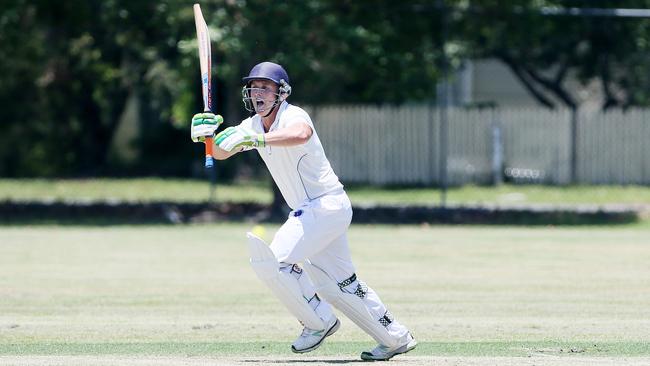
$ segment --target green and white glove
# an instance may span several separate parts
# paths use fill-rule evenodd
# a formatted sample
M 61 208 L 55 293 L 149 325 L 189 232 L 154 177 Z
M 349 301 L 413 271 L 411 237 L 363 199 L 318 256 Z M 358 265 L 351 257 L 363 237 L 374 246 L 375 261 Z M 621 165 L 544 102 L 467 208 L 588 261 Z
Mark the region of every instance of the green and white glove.
M 191 137 L 194 142 L 204 142 L 206 137 L 213 137 L 217 129 L 222 122 L 223 124 L 223 117 L 209 112 L 202 112 L 194 115 L 192 119 L 191 128 Z
M 264 135 L 257 132 L 251 129 L 239 126 L 234 127 L 230 127 L 219 133 L 215 138 L 215 144 L 224 150 L 229 151 L 242 147 L 246 149 L 257 147 L 262 147 L 266 146 L 265 142 Z

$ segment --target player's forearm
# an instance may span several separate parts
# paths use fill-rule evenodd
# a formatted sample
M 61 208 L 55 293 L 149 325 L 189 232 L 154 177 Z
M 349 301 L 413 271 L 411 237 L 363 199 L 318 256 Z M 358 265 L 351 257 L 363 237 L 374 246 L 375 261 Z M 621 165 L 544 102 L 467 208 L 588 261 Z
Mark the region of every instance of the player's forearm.
M 311 127 L 305 123 L 299 123 L 288 127 L 273 131 L 264 134 L 264 138 L 266 146 L 292 146 L 304 144 L 311 138 L 313 131 Z

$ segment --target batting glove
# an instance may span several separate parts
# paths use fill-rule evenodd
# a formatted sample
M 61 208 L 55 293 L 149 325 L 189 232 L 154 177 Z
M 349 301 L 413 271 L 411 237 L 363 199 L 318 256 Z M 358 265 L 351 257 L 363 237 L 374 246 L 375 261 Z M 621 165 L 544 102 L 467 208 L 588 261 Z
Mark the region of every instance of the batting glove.
M 203 113 L 199 113 L 194 115 L 192 119 L 191 130 L 191 137 L 194 142 L 204 142 L 206 137 L 213 137 L 217 129 L 222 122 L 223 124 L 223 117 L 209 112 L 205 112 Z
M 266 147 L 264 136 L 251 129 L 239 126 L 236 127 L 230 127 L 219 133 L 215 138 L 215 143 L 222 149 L 228 151 L 242 147 L 248 149 L 258 147 Z

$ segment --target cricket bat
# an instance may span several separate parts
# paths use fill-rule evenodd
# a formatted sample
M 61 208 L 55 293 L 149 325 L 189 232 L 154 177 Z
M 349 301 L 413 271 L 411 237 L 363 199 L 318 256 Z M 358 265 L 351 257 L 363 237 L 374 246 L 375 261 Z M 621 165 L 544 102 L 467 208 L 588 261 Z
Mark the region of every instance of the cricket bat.
M 211 83 L 211 70 L 212 66 L 211 57 L 211 48 L 209 34 L 207 25 L 203 17 L 199 4 L 194 4 L 193 7 L 198 45 L 200 65 L 203 102 L 205 112 L 212 112 L 213 110 Z M 212 168 L 214 163 L 212 155 L 213 149 L 213 137 L 205 138 L 205 168 Z

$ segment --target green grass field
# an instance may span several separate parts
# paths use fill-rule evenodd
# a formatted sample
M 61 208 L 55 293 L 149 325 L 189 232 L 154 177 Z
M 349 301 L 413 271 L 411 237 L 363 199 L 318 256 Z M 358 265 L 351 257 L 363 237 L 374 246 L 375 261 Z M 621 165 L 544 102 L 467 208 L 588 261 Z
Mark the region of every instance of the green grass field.
M 0 365 L 297 365 L 324 365 L 356 362 L 359 352 L 373 346 L 373 341 L 344 317 L 341 329 L 318 350 L 306 355 L 293 355 L 288 347 L 300 331 L 300 325 L 292 319 L 249 269 L 244 233 L 249 228 L 245 223 L 191 226 L 85 227 L 28 226 L 0 227 Z M 650 239 L 648 226 L 557 228 L 386 226 L 354 226 L 350 232 L 351 245 L 359 276 L 375 288 L 401 322 L 409 326 L 421 343 L 416 350 L 390 362 L 397 365 L 650 365 Z M 277 228 L 267 225 L 267 237 Z
M 209 200 L 210 188 L 208 181 L 179 179 L 145 178 L 141 179 L 87 179 L 83 180 L 7 179 L 0 179 L 0 200 L 28 201 L 35 200 L 95 201 L 116 200 L 135 202 L 168 201 L 199 202 Z M 499 187 L 484 187 L 470 186 L 450 188 L 447 197 L 448 203 L 461 204 L 529 204 L 533 203 L 562 204 L 635 204 L 650 205 L 650 187 L 638 186 L 568 186 L 504 185 Z M 440 200 L 440 190 L 433 188 L 384 188 L 361 186 L 350 186 L 345 188 L 354 204 L 380 203 L 385 204 L 438 204 Z M 245 183 L 218 184 L 216 188 L 216 200 L 221 201 L 231 201 L 235 202 L 250 201 L 268 204 L 273 200 L 269 182 L 249 182 Z

